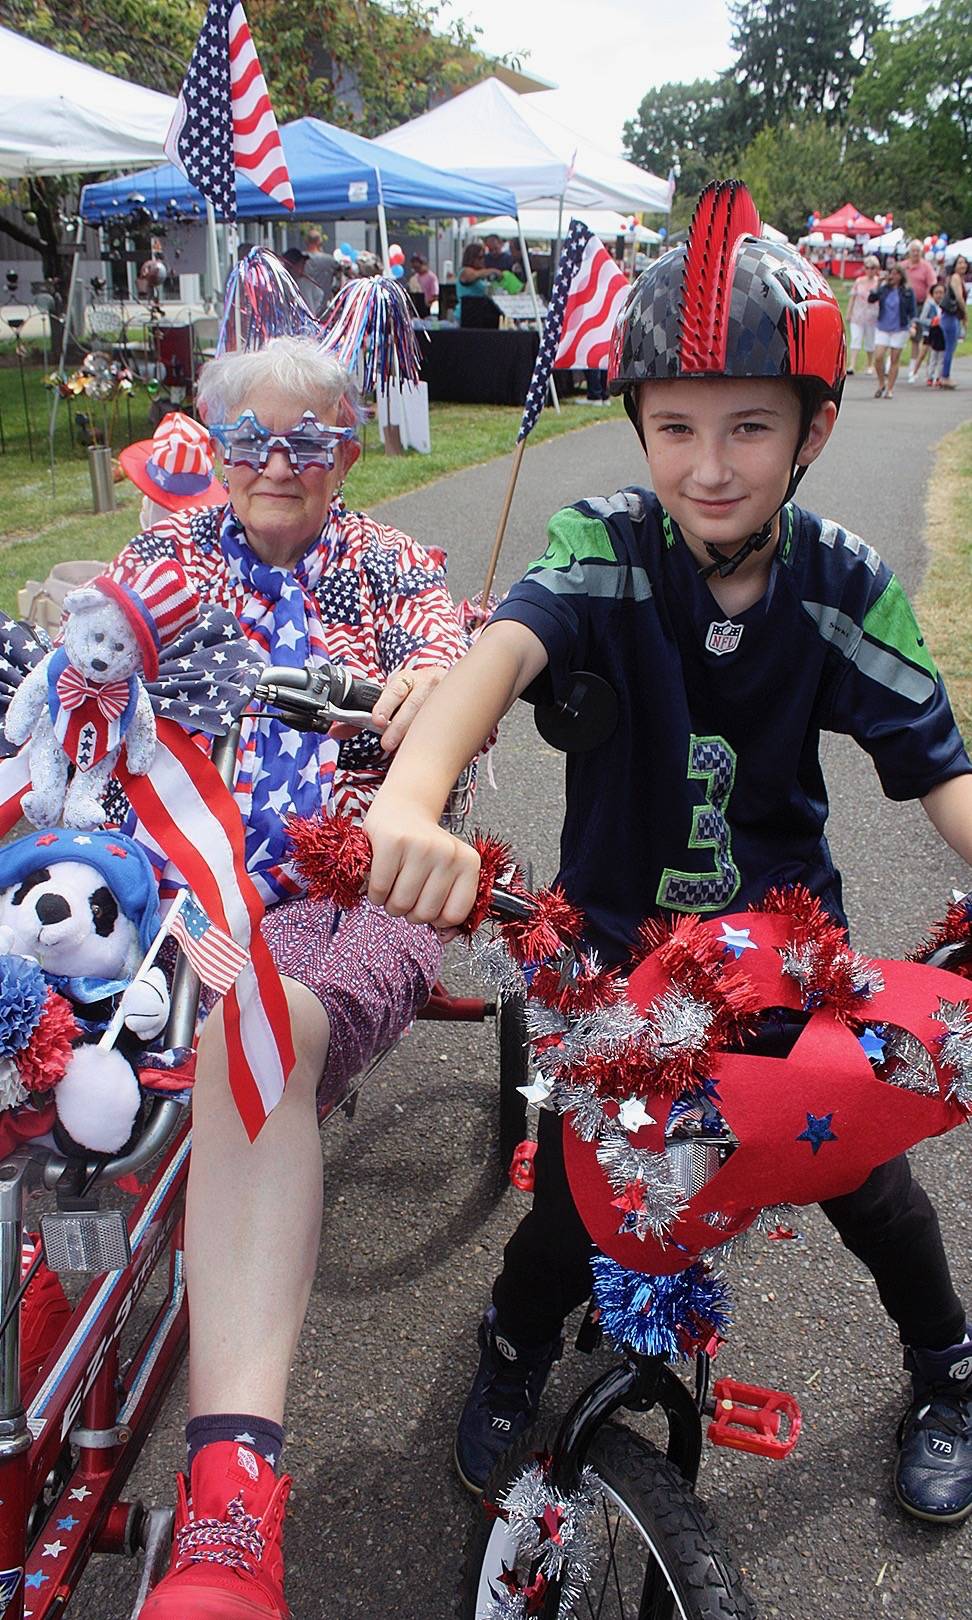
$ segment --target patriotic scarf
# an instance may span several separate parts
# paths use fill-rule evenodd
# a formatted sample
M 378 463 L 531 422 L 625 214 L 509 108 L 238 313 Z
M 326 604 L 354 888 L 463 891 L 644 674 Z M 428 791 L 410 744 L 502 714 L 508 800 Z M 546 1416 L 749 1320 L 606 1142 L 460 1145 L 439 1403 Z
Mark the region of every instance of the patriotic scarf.
M 260 894 L 268 904 L 302 892 L 302 885 L 290 861 L 285 819 L 290 812 L 304 817 L 320 810 L 330 799 L 338 750 L 337 741 L 314 734 L 296 732 L 290 725 L 264 716 L 244 718 L 241 734 L 235 795 L 246 831 L 246 867 Z M 228 507 L 220 530 L 220 546 L 228 565 L 230 581 L 246 598 L 236 614 L 245 635 L 262 649 L 269 664 L 296 667 L 327 661 L 324 629 L 314 592 L 333 554 L 339 511 L 335 505 L 321 534 L 308 548 L 293 571 L 265 563 L 253 552 L 232 509 Z

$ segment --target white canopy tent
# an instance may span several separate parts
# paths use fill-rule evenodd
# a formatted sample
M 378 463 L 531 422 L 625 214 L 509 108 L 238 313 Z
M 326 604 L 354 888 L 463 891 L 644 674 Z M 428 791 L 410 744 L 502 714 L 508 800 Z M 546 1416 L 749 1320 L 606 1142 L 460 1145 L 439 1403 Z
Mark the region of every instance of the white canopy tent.
M 488 78 L 425 114 L 377 138 L 378 144 L 424 162 L 436 164 L 447 154 L 450 167 L 473 178 L 507 186 L 514 192 L 520 207 L 539 204 L 553 209 L 618 209 L 624 211 L 669 211 L 671 200 L 667 182 L 598 147 L 542 110 L 538 95 L 518 96 L 496 78 Z
M 123 80 L 63 56 L 5 28 L 0 28 L 0 178 L 13 178 L 134 167 L 163 159 L 163 140 L 175 109 L 174 98 Z
M 570 208 L 569 217 L 579 218 L 592 232 L 603 240 L 612 240 L 621 237 L 639 244 L 659 244 L 663 239 L 658 232 L 640 224 L 629 229 L 627 218 L 614 210 Z M 526 241 L 551 241 L 556 238 L 560 217 L 558 209 L 531 209 L 522 209 L 518 217 Z M 507 238 L 517 235 L 518 221 L 512 216 L 498 216 L 476 221 L 476 231 L 479 236 L 494 234 Z

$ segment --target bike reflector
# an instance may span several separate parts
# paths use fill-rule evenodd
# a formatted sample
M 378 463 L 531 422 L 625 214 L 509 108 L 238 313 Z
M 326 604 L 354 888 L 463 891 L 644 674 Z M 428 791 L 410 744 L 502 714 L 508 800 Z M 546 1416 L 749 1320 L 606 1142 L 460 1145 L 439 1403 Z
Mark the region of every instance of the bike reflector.
M 45 1262 L 52 1271 L 60 1272 L 67 1271 L 98 1275 L 127 1266 L 131 1256 L 127 1225 L 123 1211 L 93 1209 L 71 1212 L 58 1212 L 42 1215 L 40 1221 Z

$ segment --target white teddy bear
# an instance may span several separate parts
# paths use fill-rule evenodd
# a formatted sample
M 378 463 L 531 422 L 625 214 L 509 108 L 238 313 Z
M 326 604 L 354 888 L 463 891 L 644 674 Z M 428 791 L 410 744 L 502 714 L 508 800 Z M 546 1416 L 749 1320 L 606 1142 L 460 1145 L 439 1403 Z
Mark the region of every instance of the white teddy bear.
M 129 580 L 108 574 L 66 597 L 62 642 L 25 676 L 10 701 L 4 723 L 7 739 L 17 747 L 29 741 L 31 789 L 23 798 L 23 814 L 36 826 L 99 827 L 105 821 L 102 798 L 124 742 L 129 770 L 137 776 L 150 771 L 156 748 L 155 720 L 149 696 L 138 675 L 157 678 L 159 649 L 177 637 L 198 614 L 198 598 L 179 563 L 166 560 L 152 564 Z M 69 766 L 76 767 L 69 782 Z
M 150 863 L 136 843 L 114 832 L 79 833 L 53 827 L 0 848 L 0 952 L 35 960 L 49 984 L 68 1000 L 85 1033 L 85 1043 L 76 1046 L 65 1074 L 53 1089 L 59 1127 L 73 1144 L 102 1153 L 118 1153 L 129 1141 L 139 1113 L 142 1093 L 132 1063 L 141 1046 L 163 1031 L 169 1013 L 169 996 L 163 972 L 154 966 L 132 982 L 159 926 L 157 887 Z M 95 1042 L 115 1008 L 121 1009 L 123 1028 L 118 1045 L 104 1049 Z

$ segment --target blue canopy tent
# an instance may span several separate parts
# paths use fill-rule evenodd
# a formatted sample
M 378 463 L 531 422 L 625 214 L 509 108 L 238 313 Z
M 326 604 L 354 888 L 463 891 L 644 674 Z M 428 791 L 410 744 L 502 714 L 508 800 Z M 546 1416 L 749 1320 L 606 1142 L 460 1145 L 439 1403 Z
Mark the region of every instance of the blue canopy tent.
M 273 219 L 378 217 L 384 259 L 387 264 L 387 217 L 515 214 L 517 201 L 507 188 L 475 181 L 394 153 L 367 139 L 310 116 L 283 126 L 280 132 L 295 197 L 293 213 L 273 201 L 246 178 L 237 177 L 237 213 L 239 219 Z M 129 210 L 133 193 L 163 216 L 171 203 L 181 211 L 205 213 L 205 201 L 177 167 L 169 164 L 84 187 L 79 211 L 88 223 L 103 224 Z

